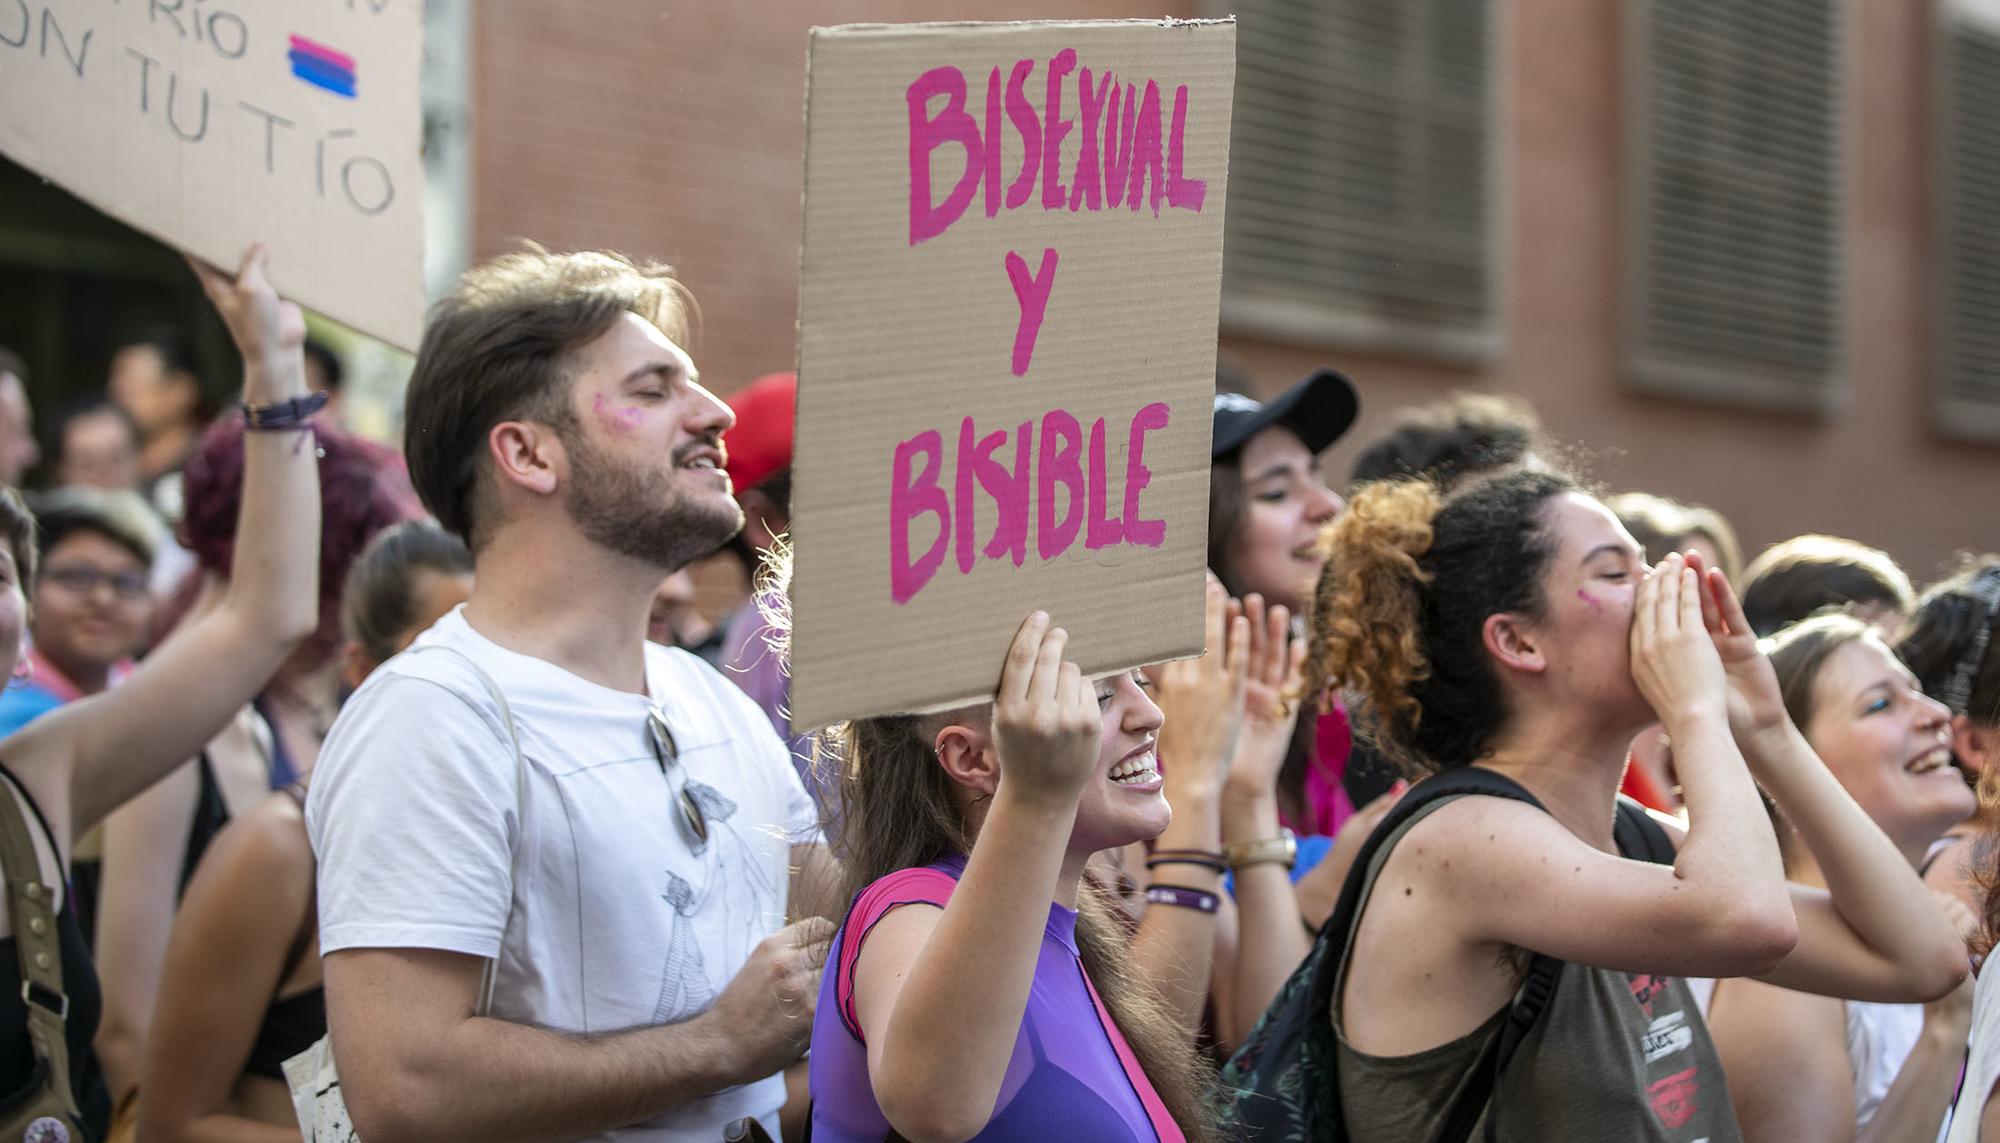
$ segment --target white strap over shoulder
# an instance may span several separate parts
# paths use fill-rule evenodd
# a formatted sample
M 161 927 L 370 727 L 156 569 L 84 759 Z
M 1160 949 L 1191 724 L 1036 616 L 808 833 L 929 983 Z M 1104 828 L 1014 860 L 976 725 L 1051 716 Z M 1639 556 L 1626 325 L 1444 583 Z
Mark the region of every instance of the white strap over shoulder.
M 469 667 L 498 707 L 512 747 L 515 761 L 517 826 L 514 844 L 518 847 L 523 822 L 526 796 L 527 770 L 510 704 L 496 682 L 471 656 L 455 647 L 433 643 L 410 647 L 405 653 L 412 654 L 433 651 L 448 652 L 461 660 Z M 497 959 L 489 959 L 483 969 L 478 1014 L 483 1017 L 490 1014 L 493 994 L 497 980 Z

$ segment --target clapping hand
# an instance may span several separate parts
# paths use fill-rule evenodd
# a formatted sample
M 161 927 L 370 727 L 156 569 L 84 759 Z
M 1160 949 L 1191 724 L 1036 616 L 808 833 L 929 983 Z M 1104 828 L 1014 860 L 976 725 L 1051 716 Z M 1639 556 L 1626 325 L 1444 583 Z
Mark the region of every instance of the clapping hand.
M 1159 751 L 1172 802 L 1177 794 L 1216 794 L 1224 783 L 1244 725 L 1243 715 L 1248 673 L 1252 659 L 1253 637 L 1249 623 L 1232 602 L 1218 580 L 1211 574 L 1208 578 L 1205 600 L 1205 636 L 1207 651 L 1201 657 L 1164 663 L 1150 669 L 1155 701 L 1166 717 L 1159 733 Z
M 1278 778 L 1288 753 L 1300 710 L 1290 696 L 1296 691 L 1306 651 L 1306 640 L 1293 631 L 1290 612 L 1284 605 L 1267 605 L 1261 596 L 1252 593 L 1241 602 L 1249 633 L 1249 664 L 1243 702 L 1243 728 L 1231 774 L 1232 784 L 1274 797 Z

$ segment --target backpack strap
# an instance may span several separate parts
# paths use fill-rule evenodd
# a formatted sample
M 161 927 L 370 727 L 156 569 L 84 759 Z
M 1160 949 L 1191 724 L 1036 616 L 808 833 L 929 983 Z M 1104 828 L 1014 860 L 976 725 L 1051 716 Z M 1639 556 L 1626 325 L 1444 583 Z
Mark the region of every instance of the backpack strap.
M 40 867 L 32 837 L 18 800 L 10 789 L 0 789 L 0 872 L 4 872 L 9 913 L 12 921 L 28 1032 L 35 1055 L 49 1067 L 47 1092 L 54 1096 L 72 1123 L 80 1120 L 70 1081 L 71 1062 L 65 1034 L 70 1002 L 64 991 L 59 930 L 54 907 L 54 891 L 40 880 Z
M 1381 846 L 1424 807 L 1445 799 L 1471 795 L 1493 796 L 1524 802 L 1547 812 L 1529 791 L 1499 773 L 1474 766 L 1441 773 L 1414 785 L 1378 827 L 1358 854 L 1336 910 L 1325 929 L 1343 934 L 1341 956 L 1330 959 L 1321 1011 L 1330 1011 L 1332 992 L 1351 944 L 1368 879 L 1366 874 Z M 1491 1098 L 1500 1076 L 1553 998 L 1565 962 L 1543 953 L 1534 953 L 1497 1040 L 1478 1061 L 1473 1079 L 1449 1114 L 1441 1141 L 1451 1143 L 1470 1139 Z M 1673 844 L 1663 828 L 1635 801 L 1619 797 L 1613 835 L 1622 856 L 1670 865 L 1676 859 Z
M 1538 952 L 1532 956 L 1528 972 L 1514 1000 L 1495 1049 L 1479 1063 L 1482 1075 L 1468 1091 L 1468 1098 L 1455 1107 L 1443 1138 L 1447 1140 L 1469 1139 L 1479 1114 L 1484 1111 L 1500 1076 L 1552 998 L 1565 961 Z M 1614 822 L 1614 840 L 1622 857 L 1671 866 L 1677 854 L 1666 832 L 1637 801 L 1619 795 Z M 1484 1097 L 1476 1102 L 1469 1097 L 1471 1090 L 1483 1091 Z M 1521 799 L 1540 806 L 1530 795 Z
M 1469 795 L 1501 797 L 1544 808 L 1527 790 L 1499 773 L 1469 765 L 1436 774 L 1413 785 L 1377 826 L 1356 856 L 1335 909 L 1321 930 L 1320 941 L 1333 945 L 1321 959 L 1310 997 L 1311 1011 L 1330 1014 L 1339 981 L 1352 950 L 1352 944 L 1379 853 L 1419 812 L 1441 801 Z M 1559 979 L 1562 962 L 1537 953 L 1516 998 L 1500 1039 L 1481 1056 L 1474 1075 L 1446 1120 L 1442 1143 L 1459 1143 L 1470 1138 L 1474 1125 L 1489 1103 L 1499 1072 L 1546 1006 Z M 1336 1083 L 1328 1083 L 1327 1110 L 1336 1125 L 1345 1123 Z
M 1673 865 L 1678 855 L 1671 839 L 1665 830 L 1639 802 L 1622 795 L 1618 798 L 1617 813 L 1614 823 L 1614 839 L 1622 856 L 1657 864 Z

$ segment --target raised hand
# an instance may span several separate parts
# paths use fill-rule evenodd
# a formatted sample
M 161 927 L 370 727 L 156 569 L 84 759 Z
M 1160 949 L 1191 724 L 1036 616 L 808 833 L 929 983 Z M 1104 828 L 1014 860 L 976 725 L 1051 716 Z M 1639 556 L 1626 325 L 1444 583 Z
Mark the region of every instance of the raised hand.
M 260 241 L 251 244 L 234 276 L 191 257 L 187 260 L 203 289 L 228 328 L 246 366 L 246 388 L 271 380 L 296 381 L 302 387 L 303 377 L 302 349 L 307 331 L 302 312 L 295 304 L 281 300 L 268 279 L 268 248 Z M 260 400 L 267 395 L 260 393 L 245 395 Z
M 1306 640 L 1294 634 L 1289 610 L 1280 604 L 1267 607 L 1261 596 L 1252 593 L 1241 602 L 1249 631 L 1249 665 L 1243 703 L 1243 726 L 1231 779 L 1243 786 L 1274 795 L 1277 783 L 1301 710 L 1289 697 L 1296 691 L 1306 650 Z
M 1701 578 L 1680 553 L 1672 553 L 1640 584 L 1635 597 L 1631 647 L 1631 665 L 1635 683 L 1672 734 L 1683 720 L 1707 713 L 1724 714 L 1729 689 L 1720 654 L 1704 618 Z
M 1032 613 L 1017 632 L 1008 654 L 993 711 L 993 739 L 1001 761 L 1001 782 L 1015 794 L 1042 794 L 1073 805 L 1097 769 L 1103 725 L 1094 690 L 1075 663 L 1063 660 L 1068 635 L 1061 627 L 1052 627 L 1046 612 Z
M 1695 551 L 1687 554 L 1689 566 L 1703 578 L 1703 619 L 1725 670 L 1729 684 L 1728 713 L 1732 734 L 1741 742 L 1785 726 L 1788 718 L 1774 668 L 1759 648 L 1757 637 L 1744 615 L 1741 605 L 1722 570 L 1704 567 L 1702 557 Z
M 1218 792 L 1227 777 L 1243 723 L 1243 709 L 1252 638 L 1247 620 L 1234 607 L 1219 581 L 1210 574 L 1205 597 L 1206 653 L 1200 657 L 1161 664 L 1148 670 L 1154 685 L 1154 697 L 1165 718 L 1159 733 L 1159 751 L 1167 781 L 1174 792 Z

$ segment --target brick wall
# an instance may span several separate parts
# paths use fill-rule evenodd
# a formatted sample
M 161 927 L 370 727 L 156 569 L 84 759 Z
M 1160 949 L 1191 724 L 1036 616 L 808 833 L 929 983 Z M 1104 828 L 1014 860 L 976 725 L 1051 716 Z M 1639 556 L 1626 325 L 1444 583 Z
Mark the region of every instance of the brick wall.
M 1848 390 L 1838 411 L 1826 418 L 1748 412 L 1637 395 L 1621 385 L 1618 325 L 1622 208 L 1617 5 L 1600 0 L 1538 0 L 1506 6 L 1502 73 L 1508 109 L 1502 136 L 1505 350 L 1485 371 L 1224 337 L 1262 386 L 1274 390 L 1324 360 L 1339 364 L 1361 383 L 1366 408 L 1360 426 L 1329 458 L 1329 470 L 1343 474 L 1355 445 L 1399 407 L 1472 385 L 1513 389 L 1532 399 L 1557 437 L 1594 449 L 1600 479 L 1709 504 L 1733 517 L 1750 551 L 1800 530 L 1835 531 L 1889 548 L 1921 580 L 1956 547 L 2000 548 L 2000 516 L 1984 510 L 1984 495 L 2000 487 L 2000 449 L 1950 443 L 1929 430 L 1925 149 L 1926 6 L 1895 0 L 1856 0 L 1847 83 Z M 1131 3 L 779 0 L 716 3 L 578 0 L 560 5 L 489 0 L 476 14 L 474 248 L 483 257 L 524 236 L 558 247 L 601 245 L 675 262 L 702 302 L 703 325 L 692 349 L 707 380 L 723 391 L 793 362 L 806 28 L 814 24 L 911 19 L 1160 16 L 1160 6 Z M 1179 14 L 1203 14 L 1198 0 L 1180 0 Z

